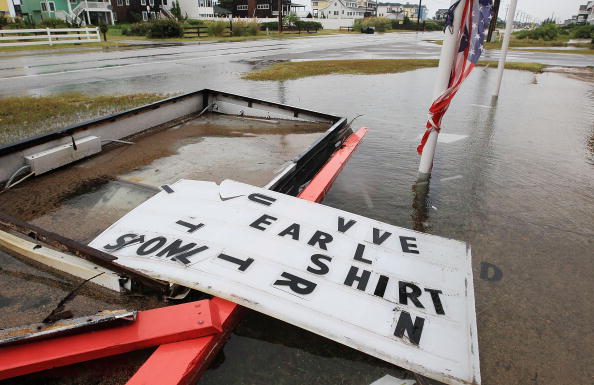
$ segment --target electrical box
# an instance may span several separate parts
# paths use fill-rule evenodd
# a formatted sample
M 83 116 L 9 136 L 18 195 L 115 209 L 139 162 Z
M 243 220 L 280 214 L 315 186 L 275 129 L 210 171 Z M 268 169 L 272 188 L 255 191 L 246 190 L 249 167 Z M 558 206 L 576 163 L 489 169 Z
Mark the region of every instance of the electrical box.
M 101 139 L 96 136 L 89 136 L 74 140 L 74 145 L 72 142 L 48 149 L 25 157 L 27 162 L 31 168 L 31 170 L 35 175 L 39 175 L 65 165 L 100 152 L 101 150 Z

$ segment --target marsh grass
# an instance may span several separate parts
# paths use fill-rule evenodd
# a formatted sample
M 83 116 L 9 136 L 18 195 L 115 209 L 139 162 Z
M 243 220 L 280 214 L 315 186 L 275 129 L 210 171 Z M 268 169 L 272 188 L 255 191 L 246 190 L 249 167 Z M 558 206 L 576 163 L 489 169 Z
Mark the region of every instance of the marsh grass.
M 8 97 L 0 99 L 0 145 L 9 143 L 32 136 L 41 134 L 76 123 L 150 103 L 164 98 L 166 96 L 155 94 L 138 94 L 114 96 L 95 96 L 78 93 L 67 93 L 57 95 L 37 97 L 36 96 Z
M 409 71 L 424 68 L 436 67 L 439 61 L 436 59 L 363 59 L 359 60 L 332 60 L 276 63 L 262 69 L 244 75 L 242 79 L 262 81 L 282 81 L 314 76 L 333 74 L 350 74 L 363 75 L 397 73 Z M 542 72 L 544 66 L 537 63 L 518 63 L 510 62 L 505 64 L 507 69 L 525 70 L 535 72 Z M 493 61 L 480 61 L 479 65 L 497 66 L 497 62 Z

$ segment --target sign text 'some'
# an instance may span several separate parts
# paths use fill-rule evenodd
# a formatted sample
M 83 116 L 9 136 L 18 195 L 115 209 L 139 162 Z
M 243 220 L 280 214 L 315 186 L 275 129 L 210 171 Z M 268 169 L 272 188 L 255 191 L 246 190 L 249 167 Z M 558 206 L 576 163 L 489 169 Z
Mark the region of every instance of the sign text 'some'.
M 219 186 L 213 183 L 181 180 L 138 207 L 101 234 L 90 245 L 118 257 L 118 262 L 156 277 L 213 294 L 299 326 L 403 367 L 447 383 L 456 384 L 480 383 L 477 339 L 470 251 L 464 243 L 393 226 L 361 216 L 237 182 L 225 181 Z

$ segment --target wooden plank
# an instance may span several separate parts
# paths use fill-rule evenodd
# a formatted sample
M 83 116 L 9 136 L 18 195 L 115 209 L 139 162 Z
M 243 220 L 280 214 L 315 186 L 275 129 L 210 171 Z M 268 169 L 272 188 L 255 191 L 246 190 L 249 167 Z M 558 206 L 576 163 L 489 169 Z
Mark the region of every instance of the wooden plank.
M 151 383 L 162 385 L 184 385 L 195 384 L 222 347 L 238 321 L 243 308 L 224 299 L 215 297 L 211 301 L 213 309 L 217 309 L 223 331 L 222 333 L 201 338 L 161 345 L 128 381 L 126 385 L 143 385 Z
M 15 231 L 34 239 L 39 240 L 57 249 L 68 252 L 74 255 L 92 262 L 109 270 L 111 270 L 134 279 L 148 287 L 163 293 L 167 292 L 169 288 L 169 284 L 163 281 L 157 280 L 142 273 L 114 262 L 116 258 L 108 254 L 79 243 L 75 241 L 57 234 L 38 227 L 4 213 L 0 213 L 0 229 L 11 231 Z
M 0 230 L 0 245 L 6 249 L 21 256 L 66 273 L 86 280 L 100 273 L 104 273 L 91 281 L 99 285 L 120 293 L 120 276 L 111 271 L 86 260 L 42 246 L 38 243 L 29 241 Z
M 112 328 L 99 330 L 93 332 L 73 335 L 19 345 L 5 347 L 0 349 L 0 380 L 6 379 L 39 371 L 132 351 L 158 345 L 166 344 L 221 333 L 222 329 L 219 318 L 218 309 L 208 300 L 207 300 L 139 312 L 136 322 Z
M 335 180 L 342 170 L 346 163 L 360 143 L 367 132 L 368 128 L 364 127 L 359 129 L 356 133 L 351 134 L 343 144 L 342 148 L 335 152 L 328 161 L 299 195 L 300 198 L 315 202 L 319 202 L 323 199 Z

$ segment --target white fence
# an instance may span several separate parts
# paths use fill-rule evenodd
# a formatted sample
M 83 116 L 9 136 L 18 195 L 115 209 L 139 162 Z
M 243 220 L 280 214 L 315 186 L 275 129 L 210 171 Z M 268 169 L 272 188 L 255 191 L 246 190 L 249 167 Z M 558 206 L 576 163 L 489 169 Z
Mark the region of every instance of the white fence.
M 51 45 L 58 44 L 67 44 L 96 42 L 100 42 L 100 35 L 98 27 L 92 28 L 84 28 L 36 29 L 6 30 L 0 30 L 0 47 L 5 46 L 18 46 L 41 45 L 47 44 Z

